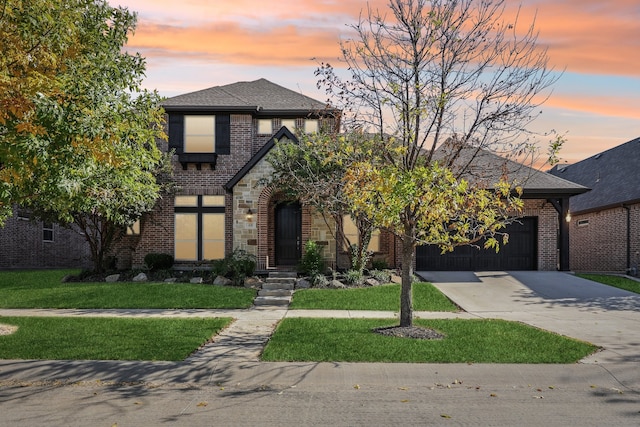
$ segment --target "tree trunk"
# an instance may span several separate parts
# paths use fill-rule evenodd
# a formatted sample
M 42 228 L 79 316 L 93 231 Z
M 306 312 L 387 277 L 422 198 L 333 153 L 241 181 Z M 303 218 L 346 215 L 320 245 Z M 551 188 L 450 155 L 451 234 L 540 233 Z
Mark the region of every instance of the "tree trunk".
M 400 304 L 400 326 L 405 327 L 412 326 L 413 314 L 412 289 L 413 265 L 415 250 L 414 240 L 406 235 L 402 237 L 402 270 L 401 279 L 402 277 Z

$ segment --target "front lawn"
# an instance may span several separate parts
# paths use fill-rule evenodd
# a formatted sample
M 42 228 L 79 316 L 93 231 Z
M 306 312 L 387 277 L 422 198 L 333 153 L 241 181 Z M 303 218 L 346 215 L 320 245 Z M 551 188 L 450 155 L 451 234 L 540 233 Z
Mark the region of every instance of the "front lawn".
M 288 318 L 281 322 L 264 351 L 262 360 L 269 361 L 365 362 L 448 363 L 574 363 L 597 350 L 596 346 L 518 323 L 499 320 L 415 320 L 415 325 L 430 327 L 444 334 L 446 338 L 439 340 L 422 340 L 384 336 L 373 332 L 372 328 L 397 325 L 394 321 L 375 319 L 352 319 Z
M 362 288 L 340 289 L 315 289 L 299 290 L 295 292 L 290 308 L 295 309 L 357 310 L 400 311 L 400 284 L 390 284 L 381 286 Z M 432 285 L 428 283 L 413 283 L 413 305 L 415 311 L 443 311 L 447 312 L 458 311 L 457 307 Z
M 247 308 L 252 305 L 256 294 L 255 290 L 236 287 L 226 287 L 198 284 L 176 283 L 132 283 L 122 282 L 108 283 L 102 282 L 80 283 L 60 283 L 64 275 L 78 273 L 71 270 L 42 270 L 40 271 L 0 271 L 0 308 L 64 308 L 87 309 L 222 309 Z
M 634 280 L 619 276 L 607 275 L 585 274 L 577 274 L 577 276 L 583 278 L 616 287 L 621 289 L 640 294 L 640 282 Z
M 45 317 L 0 317 L 0 323 L 19 327 L 17 331 L 9 335 L 0 335 L 0 359 L 92 360 L 136 360 L 159 361 L 178 361 L 183 360 L 231 322 L 231 318 L 173 318 L 169 319 L 151 318 L 142 319 L 125 318 Z

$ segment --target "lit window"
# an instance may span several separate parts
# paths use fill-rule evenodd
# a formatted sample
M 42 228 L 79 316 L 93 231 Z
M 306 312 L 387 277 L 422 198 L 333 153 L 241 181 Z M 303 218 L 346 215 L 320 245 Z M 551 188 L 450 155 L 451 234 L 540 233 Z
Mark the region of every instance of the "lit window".
M 577 226 L 580 227 L 585 227 L 589 225 L 589 219 L 582 219 L 577 221 Z
M 43 241 L 46 242 L 53 242 L 54 240 L 54 236 L 53 223 L 47 222 L 43 222 Z
M 343 234 L 348 240 L 351 244 L 358 244 L 358 230 L 356 225 L 351 216 L 345 215 L 343 218 Z M 375 252 L 379 251 L 380 243 L 380 234 L 379 230 L 375 230 L 372 234 L 368 247 L 368 251 Z M 345 247 L 344 249 L 346 250 L 349 248 Z
M 272 133 L 272 120 L 270 119 L 261 119 L 259 120 L 258 121 L 258 134 L 269 135 L 273 134 Z
M 223 258 L 225 253 L 225 196 L 176 196 L 174 205 L 175 215 L 175 248 L 174 259 L 184 261 L 197 261 Z
M 140 234 L 140 220 L 137 220 L 132 224 L 128 226 L 127 227 L 127 232 L 126 234 L 131 236 Z
M 294 119 L 282 119 L 281 122 L 281 126 L 286 127 L 289 131 L 294 132 L 295 132 L 296 128 L 296 120 Z
M 304 129 L 305 133 L 309 134 L 313 133 L 317 133 L 319 129 L 319 121 L 316 119 L 307 119 L 306 121 L 305 119 Z
M 184 153 L 211 153 L 215 152 L 215 116 L 184 116 Z

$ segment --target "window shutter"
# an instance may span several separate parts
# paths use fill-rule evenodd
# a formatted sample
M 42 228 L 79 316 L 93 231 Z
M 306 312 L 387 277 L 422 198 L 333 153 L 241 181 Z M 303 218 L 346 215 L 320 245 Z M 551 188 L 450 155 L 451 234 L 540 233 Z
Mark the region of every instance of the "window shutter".
M 181 114 L 169 114 L 169 149 L 174 149 L 177 155 L 183 153 L 184 147 L 184 116 Z
M 230 154 L 230 115 L 216 115 L 215 144 L 216 145 L 215 149 L 216 153 L 222 155 L 226 155 Z

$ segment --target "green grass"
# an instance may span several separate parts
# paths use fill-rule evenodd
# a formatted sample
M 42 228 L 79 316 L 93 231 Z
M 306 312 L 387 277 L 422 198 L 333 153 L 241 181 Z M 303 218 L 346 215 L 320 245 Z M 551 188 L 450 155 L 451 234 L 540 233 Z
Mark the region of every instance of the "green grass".
M 328 319 L 290 318 L 282 321 L 263 352 L 263 361 L 379 362 L 434 363 L 574 363 L 595 351 L 596 346 L 548 332 L 519 323 L 500 320 L 416 320 L 415 325 L 431 327 L 447 336 L 441 340 L 421 340 L 383 336 L 373 332 L 372 328 L 395 325 L 393 321 L 376 319 Z
M 400 311 L 400 285 L 396 284 L 375 287 L 344 289 L 316 289 L 298 290 L 294 295 L 290 308 L 295 309 L 320 309 L 343 310 L 365 310 Z M 457 307 L 432 285 L 428 283 L 413 283 L 413 296 L 414 310 L 419 311 L 458 311 Z
M 640 282 L 629 279 L 624 277 L 609 275 L 583 274 L 577 274 L 577 276 L 583 278 L 605 284 L 618 288 L 632 292 L 640 294 Z
M 176 361 L 183 360 L 232 321 L 230 318 L 181 318 L 165 319 L 149 318 L 143 319 L 121 318 L 17 317 L 0 317 L 0 323 L 18 326 L 18 330 L 10 335 L 0 336 L 0 359 L 90 360 L 131 360 Z
M 44 270 L 40 271 L 0 271 L 0 308 L 56 308 L 113 309 L 117 308 L 128 309 L 213 309 L 246 308 L 252 305 L 256 290 L 242 288 L 180 283 L 129 283 L 125 282 L 107 283 L 61 283 L 61 278 L 68 274 L 74 274 L 78 271 L 66 270 Z

